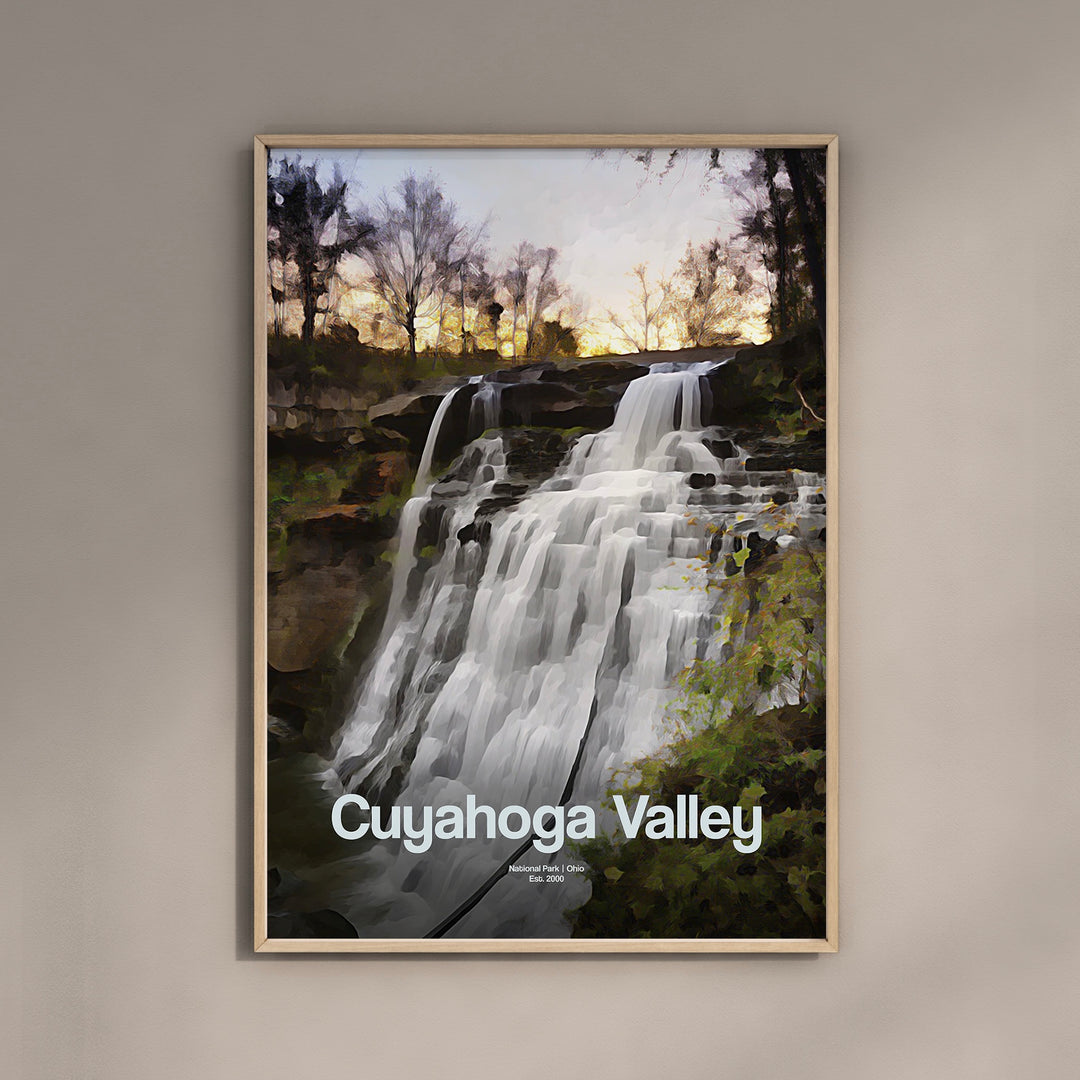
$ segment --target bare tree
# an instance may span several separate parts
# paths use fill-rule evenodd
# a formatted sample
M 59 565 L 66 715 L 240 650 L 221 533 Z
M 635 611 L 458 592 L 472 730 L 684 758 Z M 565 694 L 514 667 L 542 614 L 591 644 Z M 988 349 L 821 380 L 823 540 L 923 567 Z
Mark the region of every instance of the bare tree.
M 558 257 L 558 251 L 552 247 L 532 250 L 532 262 L 526 292 L 526 355 L 533 355 L 537 347 L 537 334 L 545 315 L 562 294 L 562 287 L 555 276 L 554 267 Z
M 477 331 L 474 335 L 474 339 L 479 339 L 479 327 L 486 322 L 490 328 L 493 342 L 493 349 L 497 357 L 499 350 L 498 332 L 500 320 L 505 308 L 498 300 L 500 281 L 489 273 L 481 261 L 474 269 L 466 284 L 466 298 L 473 304 L 477 314 Z
M 661 151 L 650 149 L 618 151 L 643 167 L 643 178 L 663 182 L 679 163 L 700 165 L 703 186 L 717 181 L 725 189 L 732 205 L 740 209 L 735 222 L 740 236 L 754 244 L 766 273 L 763 281 L 770 298 L 770 322 L 774 332 L 781 333 L 815 324 L 824 336 L 826 311 L 825 252 L 825 199 L 826 155 L 821 149 L 759 149 L 752 152 L 747 166 L 743 152 L 729 156 L 717 147 L 703 153 L 682 148 Z M 597 157 L 607 152 L 595 151 Z
M 268 228 L 268 257 L 272 270 L 275 262 L 281 266 L 282 284 L 280 290 L 271 282 L 271 292 L 275 310 L 275 329 L 279 334 L 283 330 L 285 304 L 288 298 L 287 267 L 291 261 L 297 268 L 297 288 L 303 311 L 301 340 L 313 341 L 320 298 L 328 294 L 335 279 L 338 262 L 347 253 L 356 253 L 366 248 L 374 238 L 375 226 L 363 212 L 352 213 L 345 204 L 347 184 L 336 165 L 332 181 L 324 188 L 317 178 L 317 163 L 303 166 L 298 158 L 279 161 L 277 174 L 268 177 L 267 220 Z
M 455 277 L 455 264 L 454 249 L 462 230 L 456 230 L 446 236 L 440 250 L 435 257 L 435 277 L 436 281 L 432 299 L 434 310 L 432 317 L 436 330 L 433 346 L 433 370 L 440 353 L 448 305 L 454 298 L 453 293 Z
M 467 307 L 466 303 L 473 277 L 482 273 L 488 254 L 482 246 L 482 241 L 487 232 L 488 220 L 484 221 L 470 229 L 463 231 L 450 264 L 450 271 L 459 304 L 460 330 L 460 355 L 464 357 L 468 350 L 469 337 L 466 314 Z
M 672 307 L 673 281 L 670 277 L 649 281 L 647 262 L 635 266 L 628 275 L 636 282 L 631 291 L 632 298 L 628 316 L 621 316 L 608 308 L 608 319 L 628 345 L 636 352 L 649 351 L 651 335 L 655 337 L 656 350 L 662 349 L 661 337 L 663 322 L 670 312 Z
M 746 309 L 745 298 L 753 289 L 754 282 L 741 252 L 717 240 L 696 245 L 688 244 L 678 270 L 679 287 L 673 302 L 686 343 L 693 347 L 706 347 L 732 343 L 740 339 L 740 325 Z
M 515 360 L 518 356 L 517 330 L 520 318 L 524 322 L 525 336 L 525 355 L 533 355 L 537 346 L 537 336 L 547 314 L 563 293 L 563 288 L 555 275 L 555 266 L 560 253 L 553 247 L 537 248 L 526 241 L 521 241 L 513 251 L 509 265 L 502 275 L 501 282 L 509 298 L 512 314 L 512 355 Z
M 380 195 L 375 214 L 377 228 L 367 256 L 371 271 L 370 287 L 385 302 L 390 318 L 407 334 L 411 359 L 416 362 L 417 317 L 432 313 L 444 298 L 451 251 L 465 229 L 459 222 L 455 205 L 444 196 L 436 178 L 430 175 L 422 179 L 410 172 L 390 192 Z
M 517 331 L 519 315 L 524 308 L 527 293 L 529 272 L 532 258 L 532 246 L 526 241 L 520 241 L 511 256 L 509 265 L 502 275 L 501 282 L 509 297 L 512 313 L 512 330 L 511 334 L 512 358 L 517 359 Z

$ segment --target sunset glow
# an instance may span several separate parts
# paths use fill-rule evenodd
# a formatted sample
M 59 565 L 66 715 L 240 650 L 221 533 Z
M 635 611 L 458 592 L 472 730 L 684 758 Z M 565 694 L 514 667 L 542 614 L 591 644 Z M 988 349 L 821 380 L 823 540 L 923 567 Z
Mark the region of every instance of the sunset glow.
M 270 169 L 289 159 L 314 170 L 321 184 L 330 185 L 336 175 L 345 185 L 344 207 L 359 220 L 408 175 L 430 179 L 476 245 L 468 272 L 486 274 L 492 283 L 482 303 L 451 267 L 445 286 L 424 295 L 412 318 L 416 349 L 454 355 L 465 349 L 522 360 L 530 350 L 530 327 L 551 326 L 544 346 L 532 341 L 533 359 L 538 349 L 582 356 L 680 349 L 699 344 L 682 314 L 695 300 L 688 253 L 711 246 L 734 266 L 718 273 L 710 334 L 718 341 L 759 343 L 770 338 L 770 278 L 753 248 L 738 238 L 738 221 L 746 200 L 720 179 L 748 166 L 748 151 L 724 151 L 721 170 L 710 170 L 706 151 L 684 151 L 678 168 L 655 175 L 625 152 L 530 150 L 357 150 L 322 154 L 275 152 Z M 410 342 L 403 323 L 373 285 L 371 267 L 362 250 L 342 256 L 317 304 L 314 333 L 353 331 L 360 343 L 384 350 L 407 350 Z M 526 294 L 519 307 L 516 330 L 509 277 L 514 255 L 526 238 L 537 252 L 554 251 L 553 275 L 540 311 Z M 270 326 L 288 335 L 300 335 L 304 316 L 293 262 L 270 261 Z M 336 225 L 330 223 L 320 243 L 333 244 Z M 642 284 L 657 291 L 642 306 Z M 639 268 L 646 276 L 635 280 L 630 270 Z M 499 308 L 493 325 L 491 304 Z

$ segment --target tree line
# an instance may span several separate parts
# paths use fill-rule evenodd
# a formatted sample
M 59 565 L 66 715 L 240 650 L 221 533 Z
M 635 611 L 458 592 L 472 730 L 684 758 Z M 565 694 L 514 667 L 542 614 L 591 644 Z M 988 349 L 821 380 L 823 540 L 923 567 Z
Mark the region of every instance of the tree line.
M 704 155 L 704 183 L 720 182 L 735 209 L 734 234 L 724 243 L 718 239 L 688 251 L 679 271 L 689 276 L 700 311 L 688 321 L 701 330 L 695 337 L 715 333 L 714 299 L 719 278 L 727 278 L 730 290 L 749 292 L 757 285 L 767 290 L 769 328 L 775 336 L 816 326 L 824 339 L 826 312 L 825 238 L 826 232 L 826 154 L 820 150 L 761 148 L 751 151 L 747 165 L 736 165 L 717 147 Z M 647 176 L 662 182 L 689 152 L 678 147 L 667 152 L 645 149 L 624 152 L 643 167 Z
M 318 178 L 316 165 L 285 158 L 268 178 L 268 253 L 274 334 L 284 333 L 287 303 L 299 300 L 302 314 L 300 338 L 312 342 L 318 328 L 329 329 L 340 294 L 354 287 L 341 273 L 344 256 L 357 256 L 365 269 L 360 285 L 378 300 L 368 328 L 376 347 L 387 323 L 405 334 L 410 356 L 416 360 L 420 326 L 434 327 L 436 348 L 454 346 L 446 339 L 448 328 L 456 321 L 457 351 L 463 355 L 477 349 L 482 336 L 489 335 L 492 349 L 498 353 L 504 320 L 508 323 L 511 352 L 516 359 L 522 332 L 526 356 L 541 350 L 574 353 L 584 308 L 557 276 L 558 250 L 521 241 L 502 266 L 492 266 L 484 244 L 487 222 L 466 222 L 434 177 L 409 173 L 370 207 L 351 210 L 346 202 L 347 185 L 338 168 L 325 186 Z
M 559 278 L 559 250 L 522 241 L 499 263 L 486 247 L 487 221 L 467 222 L 434 176 L 409 173 L 368 207 L 347 205 L 348 184 L 337 166 L 329 182 L 320 181 L 317 165 L 284 157 L 268 175 L 268 258 L 274 334 L 284 335 L 289 304 L 299 304 L 301 340 L 345 327 L 358 337 L 361 330 L 376 349 L 392 336 L 404 341 L 414 362 L 422 328 L 436 348 L 464 355 L 490 350 L 497 356 L 508 343 L 511 358 L 578 354 L 584 333 L 591 330 L 620 349 L 634 351 L 725 345 L 743 341 L 749 312 L 762 311 L 774 336 L 815 325 L 824 332 L 824 154 L 808 151 L 758 150 L 745 168 L 732 169 L 718 149 L 705 157 L 705 182 L 721 181 L 736 212 L 734 233 L 688 245 L 674 272 L 652 276 L 646 262 L 632 267 L 629 300 L 622 312 L 608 308 L 600 323 L 588 318 L 584 302 Z M 372 301 L 360 327 L 336 316 L 344 295 L 360 290 Z M 653 150 L 628 151 L 650 176 L 662 181 L 685 151 L 671 150 L 657 173 Z M 349 275 L 343 272 L 346 257 L 354 257 L 355 262 Z

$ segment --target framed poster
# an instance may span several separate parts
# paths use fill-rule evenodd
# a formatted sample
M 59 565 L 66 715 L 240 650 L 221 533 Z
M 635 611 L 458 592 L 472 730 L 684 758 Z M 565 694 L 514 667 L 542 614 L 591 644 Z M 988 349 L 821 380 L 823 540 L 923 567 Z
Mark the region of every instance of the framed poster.
M 836 538 L 836 431 L 837 371 L 837 143 L 834 136 L 260 136 L 255 142 L 255 949 L 265 951 L 834 951 L 837 946 Z

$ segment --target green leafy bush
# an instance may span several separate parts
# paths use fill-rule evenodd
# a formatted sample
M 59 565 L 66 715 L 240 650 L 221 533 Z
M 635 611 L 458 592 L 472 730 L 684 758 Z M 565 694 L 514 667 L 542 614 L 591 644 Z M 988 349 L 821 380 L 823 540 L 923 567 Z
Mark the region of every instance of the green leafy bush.
M 625 839 L 605 836 L 579 846 L 576 854 L 588 864 L 592 896 L 579 910 L 569 913 L 575 937 L 819 937 L 824 935 L 825 852 L 824 593 L 820 558 L 805 544 L 775 554 L 727 581 L 713 580 L 724 593 L 720 641 L 681 674 L 678 695 L 668 713 L 669 739 L 658 753 L 634 762 L 608 796 L 649 795 L 654 803 L 674 804 L 676 796 L 698 794 L 702 806 L 761 805 L 764 821 L 762 846 L 753 854 L 740 854 L 729 841 Z

